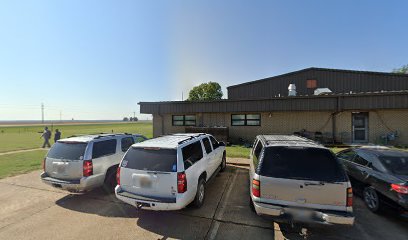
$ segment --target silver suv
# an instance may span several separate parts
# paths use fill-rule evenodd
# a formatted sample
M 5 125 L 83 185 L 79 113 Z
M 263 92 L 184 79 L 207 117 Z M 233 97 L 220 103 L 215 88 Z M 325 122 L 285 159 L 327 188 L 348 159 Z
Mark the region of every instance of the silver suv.
M 44 160 L 43 165 L 43 171 L 41 178 L 43 182 L 54 187 L 74 192 L 80 192 L 103 186 L 108 191 L 113 191 L 116 184 L 116 180 L 115 176 L 117 167 L 124 154 L 132 144 L 146 140 L 147 138 L 141 135 L 123 134 L 101 134 L 97 135 L 90 135 L 76 136 L 59 140 L 52 146 Z
M 220 170 L 224 170 L 226 166 L 226 159 L 225 144 L 217 141 L 214 137 L 208 134 L 175 134 L 145 141 L 141 143 L 134 144 L 125 155 L 118 168 L 117 177 L 117 181 L 118 185 L 115 190 L 117 198 L 135 207 L 153 210 L 175 210 L 182 209 L 192 202 L 195 207 L 201 207 L 204 201 L 206 184 Z
M 250 170 L 250 189 L 251 205 L 258 215 L 272 216 L 276 221 L 291 222 L 353 225 L 354 221 L 352 206 L 352 192 L 351 185 L 342 166 L 330 150 L 310 140 L 297 136 L 275 135 L 261 135 L 256 137 L 253 149 L 251 153 Z

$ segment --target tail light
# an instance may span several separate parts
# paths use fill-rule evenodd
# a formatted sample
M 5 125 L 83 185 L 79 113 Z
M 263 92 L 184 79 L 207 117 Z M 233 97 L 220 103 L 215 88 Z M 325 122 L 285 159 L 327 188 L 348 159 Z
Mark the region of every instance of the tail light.
M 399 193 L 404 194 L 408 194 L 408 186 L 401 185 L 397 184 L 391 184 L 391 189 Z
M 118 166 L 116 174 L 116 177 L 117 185 L 120 185 L 120 173 L 121 169 L 120 166 Z
M 179 172 L 181 173 L 177 173 L 177 185 L 178 193 L 183 193 L 187 191 L 187 180 L 185 172 Z
M 352 207 L 353 203 L 353 193 L 352 188 L 347 188 L 347 193 L 346 206 L 348 207 Z
M 43 172 L 45 172 L 46 168 L 46 158 L 44 158 L 42 164 Z
M 253 179 L 252 184 L 252 192 L 253 196 L 258 197 L 260 197 L 260 181 L 258 180 Z
M 83 163 L 83 176 L 86 177 L 93 175 L 93 165 L 92 160 L 84 160 Z

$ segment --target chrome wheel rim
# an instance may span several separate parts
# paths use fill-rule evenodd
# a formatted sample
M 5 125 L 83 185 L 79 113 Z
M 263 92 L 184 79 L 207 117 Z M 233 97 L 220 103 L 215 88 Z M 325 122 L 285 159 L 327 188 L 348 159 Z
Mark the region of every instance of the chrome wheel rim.
M 369 208 L 373 209 L 377 208 L 378 204 L 378 198 L 376 194 L 373 190 L 369 189 L 364 192 L 364 199 Z
M 199 188 L 199 193 L 198 198 L 199 196 L 199 201 L 200 203 L 203 202 L 205 192 L 204 187 L 204 186 L 202 183 Z

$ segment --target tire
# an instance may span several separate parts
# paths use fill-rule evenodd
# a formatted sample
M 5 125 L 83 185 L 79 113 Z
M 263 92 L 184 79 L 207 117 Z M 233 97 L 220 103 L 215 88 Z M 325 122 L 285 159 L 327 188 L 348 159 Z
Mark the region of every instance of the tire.
M 107 173 L 104 181 L 103 190 L 107 193 L 114 193 L 115 188 L 117 184 L 116 177 L 116 168 L 110 168 Z
M 363 199 L 365 203 L 365 204 L 370 211 L 374 213 L 378 213 L 380 211 L 381 207 L 380 199 L 378 194 L 374 188 L 370 186 L 366 187 L 365 187 L 363 191 Z
M 204 178 L 200 178 L 198 182 L 197 188 L 197 192 L 192 205 L 196 208 L 200 208 L 203 204 L 205 199 L 205 182 Z
M 251 197 L 249 197 L 249 205 L 252 212 L 256 213 L 256 212 L 253 201 Z
M 220 167 L 220 172 L 224 172 L 226 168 L 226 154 L 224 151 L 223 155 L 222 160 Z

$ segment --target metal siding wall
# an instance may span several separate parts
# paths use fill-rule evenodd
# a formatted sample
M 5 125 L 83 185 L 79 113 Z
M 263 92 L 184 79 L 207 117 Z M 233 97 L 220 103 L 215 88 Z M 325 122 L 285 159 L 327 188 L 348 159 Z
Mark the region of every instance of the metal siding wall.
M 315 69 L 305 71 L 287 75 L 274 77 L 261 81 L 230 88 L 228 90 L 228 98 L 232 100 L 237 99 L 258 99 L 271 98 L 279 94 L 282 96 L 287 96 L 288 92 L 287 88 L 290 83 L 294 83 L 297 89 L 298 95 L 312 95 L 314 90 L 306 88 L 306 80 L 311 79 L 316 79 L 318 88 L 327 87 L 336 93 L 363 92 L 389 91 L 408 90 L 408 76 L 389 75 L 372 73 L 364 73 L 356 72 L 321 70 Z

